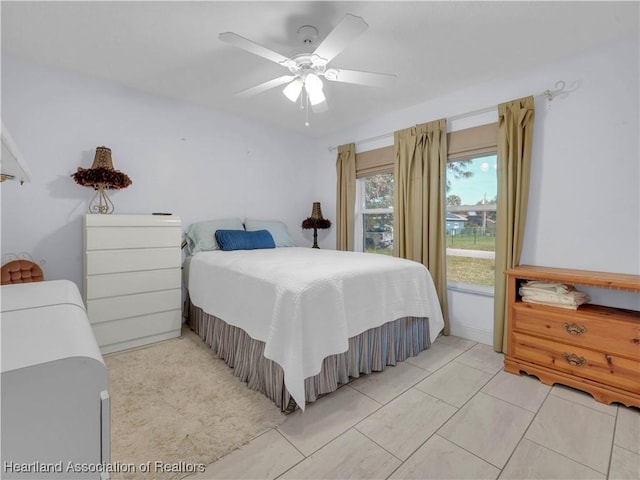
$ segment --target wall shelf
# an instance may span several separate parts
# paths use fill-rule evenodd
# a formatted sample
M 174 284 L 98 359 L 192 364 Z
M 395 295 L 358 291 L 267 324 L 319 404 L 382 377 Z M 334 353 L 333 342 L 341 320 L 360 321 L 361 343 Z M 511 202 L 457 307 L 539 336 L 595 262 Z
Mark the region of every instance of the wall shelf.
M 1 181 L 16 179 L 22 184 L 31 180 L 31 174 L 17 146 L 3 123 L 2 123 L 1 140 L 1 148 L 0 163 Z

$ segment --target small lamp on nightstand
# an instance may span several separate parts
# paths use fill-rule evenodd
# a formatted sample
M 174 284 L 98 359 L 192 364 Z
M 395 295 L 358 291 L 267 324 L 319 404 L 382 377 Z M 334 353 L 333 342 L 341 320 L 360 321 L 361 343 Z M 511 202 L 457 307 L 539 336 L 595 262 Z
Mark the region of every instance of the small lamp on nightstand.
M 314 243 L 312 248 L 319 248 L 317 241 L 317 229 L 327 229 L 331 227 L 331 221 L 327 219 L 323 218 L 321 210 L 320 202 L 313 202 L 313 207 L 311 216 L 305 219 L 302 223 L 301 227 L 304 229 L 314 229 Z

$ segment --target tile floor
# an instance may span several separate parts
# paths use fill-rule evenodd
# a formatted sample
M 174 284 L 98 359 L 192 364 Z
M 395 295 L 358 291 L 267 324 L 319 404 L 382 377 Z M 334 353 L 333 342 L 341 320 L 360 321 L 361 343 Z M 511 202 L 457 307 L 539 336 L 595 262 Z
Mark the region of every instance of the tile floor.
M 188 480 L 223 479 L 434 479 L 640 479 L 640 409 L 596 403 L 589 395 L 561 386 L 547 387 L 532 377 L 521 377 L 503 372 L 503 355 L 495 353 L 490 347 L 457 337 L 440 337 L 430 349 L 382 372 L 362 377 L 308 406 L 305 413 L 296 411 L 279 427 L 266 431 L 246 445 L 207 467 L 206 472 L 192 476 Z

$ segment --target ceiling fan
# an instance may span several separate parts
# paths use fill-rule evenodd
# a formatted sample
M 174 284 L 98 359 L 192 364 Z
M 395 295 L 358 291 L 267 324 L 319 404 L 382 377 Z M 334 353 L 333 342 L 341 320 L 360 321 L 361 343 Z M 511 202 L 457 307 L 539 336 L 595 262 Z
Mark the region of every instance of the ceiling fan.
M 284 95 L 294 103 L 299 99 L 304 88 L 306 98 L 314 113 L 326 111 L 328 107 L 323 91 L 322 77 L 330 81 L 380 87 L 391 86 L 397 75 L 333 68 L 328 68 L 328 63 L 336 57 L 350 42 L 354 40 L 368 28 L 368 24 L 360 17 L 347 13 L 313 52 L 300 54 L 289 58 L 282 55 L 232 32 L 219 33 L 219 40 L 279 64 L 288 69 L 290 73 L 236 93 L 244 97 L 251 96 L 282 85 L 287 84 L 283 91 Z M 297 31 L 305 45 L 311 45 L 318 35 L 317 28 L 306 24 Z

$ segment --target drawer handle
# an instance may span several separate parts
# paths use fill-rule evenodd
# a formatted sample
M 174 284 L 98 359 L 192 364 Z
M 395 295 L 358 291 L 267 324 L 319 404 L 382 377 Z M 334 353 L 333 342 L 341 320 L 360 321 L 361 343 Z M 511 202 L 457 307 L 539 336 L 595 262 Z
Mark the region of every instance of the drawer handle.
M 572 365 L 577 366 L 582 366 L 585 362 L 585 358 L 579 356 L 575 354 L 563 353 L 562 355 L 565 360 Z
M 586 327 L 577 325 L 576 323 L 569 324 L 565 322 L 563 325 L 564 329 L 569 333 L 573 335 L 581 335 L 585 333 L 586 331 Z

